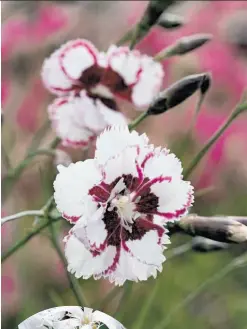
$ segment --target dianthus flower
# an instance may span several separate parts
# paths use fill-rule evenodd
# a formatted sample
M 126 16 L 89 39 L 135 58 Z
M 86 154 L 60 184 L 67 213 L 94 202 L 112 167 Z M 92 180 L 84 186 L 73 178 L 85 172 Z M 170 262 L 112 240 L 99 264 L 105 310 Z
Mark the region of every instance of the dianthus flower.
M 99 311 L 93 311 L 92 309 L 85 307 L 79 307 L 67 306 L 65 307 L 58 307 L 46 310 L 35 315 L 20 324 L 19 329 L 32 329 L 36 328 L 43 329 L 98 329 L 103 325 L 110 329 L 124 329 L 124 327 L 117 321 L 106 314 Z
M 131 50 L 127 47 L 121 47 L 111 46 L 107 52 L 99 52 L 91 42 L 83 39 L 78 39 L 66 43 L 53 53 L 44 63 L 42 71 L 42 75 L 45 86 L 53 93 L 57 95 L 62 96 L 70 94 L 79 95 L 82 90 L 86 91 L 89 98 L 98 99 L 108 108 L 114 110 L 119 110 L 115 99 L 118 97 L 128 100 L 138 107 L 148 106 L 152 101 L 154 97 L 160 89 L 164 75 L 162 66 L 147 55 L 141 55 L 137 50 Z
M 175 220 L 186 214 L 193 201 L 193 189 L 189 182 L 182 180 L 182 167 L 180 161 L 166 149 L 156 148 L 148 143 L 148 139 L 145 134 L 141 135 L 134 131 L 130 133 L 127 126 L 114 126 L 105 130 L 97 139 L 96 146 L 95 158 L 72 164 L 68 167 L 58 166 L 59 173 L 54 183 L 55 192 L 54 196 L 58 209 L 64 217 L 75 224 L 66 238 L 65 252 L 68 262 L 68 270 L 78 277 L 88 278 L 93 275 L 95 279 L 107 278 L 112 282 L 121 285 L 127 280 L 137 281 L 146 279 L 151 276 L 156 277 L 158 271 L 162 271 L 162 264 L 165 260 L 163 253 L 166 244 L 170 243 L 165 226 L 168 221 Z

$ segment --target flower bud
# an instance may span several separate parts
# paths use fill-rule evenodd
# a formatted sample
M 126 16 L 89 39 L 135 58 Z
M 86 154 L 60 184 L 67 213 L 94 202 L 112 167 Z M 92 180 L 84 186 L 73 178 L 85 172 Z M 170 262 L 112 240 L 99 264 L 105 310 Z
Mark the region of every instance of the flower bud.
M 159 93 L 153 103 L 147 111 L 149 115 L 154 115 L 162 113 L 169 109 L 174 107 L 181 103 L 189 97 L 199 89 L 203 95 L 207 91 L 210 85 L 210 74 L 206 73 L 198 74 L 188 76 L 176 82 L 168 88 L 163 91 L 164 92 Z
M 196 49 L 200 47 L 212 39 L 212 35 L 210 34 L 195 34 L 195 35 L 183 37 L 180 39 L 174 44 L 163 50 L 155 56 L 155 60 L 160 61 L 166 58 L 168 58 L 177 55 L 183 55 Z
M 160 18 L 158 21 L 158 25 L 166 29 L 172 29 L 180 27 L 184 25 L 184 19 L 180 16 L 174 14 L 168 13 L 164 13 Z
M 231 217 L 220 216 L 204 217 L 191 214 L 182 218 L 178 223 L 179 229 L 193 236 L 200 236 L 214 240 L 219 242 L 232 243 L 240 243 L 247 242 L 247 227 L 236 220 L 232 220 Z
M 197 236 L 192 239 L 192 249 L 198 252 L 210 252 L 219 250 L 226 249 L 230 246 L 229 245 L 228 243 L 220 242 L 207 238 L 201 237 L 202 236 Z
M 200 47 L 212 39 L 212 36 L 209 34 L 197 34 L 190 36 L 181 38 L 177 43 L 176 52 L 178 55 L 182 55 L 187 53 L 195 49 Z

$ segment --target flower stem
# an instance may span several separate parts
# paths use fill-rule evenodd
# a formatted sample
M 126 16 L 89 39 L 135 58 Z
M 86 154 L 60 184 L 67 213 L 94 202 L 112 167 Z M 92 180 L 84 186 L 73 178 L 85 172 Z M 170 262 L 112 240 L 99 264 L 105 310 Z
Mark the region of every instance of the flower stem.
M 215 283 L 215 282 L 220 280 L 225 276 L 235 269 L 241 266 L 243 266 L 247 264 L 247 253 L 244 254 L 234 259 L 233 261 L 229 263 L 222 269 L 214 275 L 213 275 L 201 284 L 197 289 L 192 292 L 174 308 L 171 311 L 154 329 L 165 329 L 171 323 L 172 319 L 181 309 L 187 305 L 193 300 L 206 288 L 211 284 Z
M 208 141 L 198 153 L 194 158 L 184 173 L 184 179 L 187 179 L 193 171 L 200 161 L 210 148 L 218 139 L 230 125 L 234 119 L 243 112 L 247 110 L 247 103 L 243 103 L 241 104 L 236 106 L 236 107 L 230 115 L 222 125 Z
M 124 35 L 121 39 L 118 40 L 116 44 L 117 46 L 121 46 L 123 44 L 129 41 L 130 41 L 133 36 L 134 28 L 133 28 L 130 30 L 125 34 Z
M 161 276 L 160 278 L 156 279 L 153 287 L 151 293 L 144 304 L 140 312 L 140 314 L 136 322 L 133 327 L 136 329 L 142 329 L 147 315 L 148 314 L 152 312 L 149 312 L 152 307 L 154 301 L 157 293 L 160 287 L 161 280 Z M 191 250 L 191 243 L 186 243 L 184 244 L 170 250 L 171 254 L 166 258 L 170 260 L 175 257 L 183 254 L 190 250 Z
M 8 155 L 3 145 L 3 142 L 1 145 L 1 153 L 3 162 L 7 170 L 10 170 L 12 168 L 10 160 Z
M 49 148 L 51 149 L 55 149 L 59 144 L 61 140 L 59 137 L 55 137 L 53 141 L 50 143 Z
M 151 28 L 155 25 L 156 25 L 159 19 L 162 14 L 169 6 L 175 2 L 174 0 L 151 0 L 148 5 L 141 19 L 137 25 L 133 32 L 132 37 L 129 48 L 133 49 L 138 42 L 147 35 Z
M 33 159 L 35 157 L 39 155 L 54 156 L 54 150 L 50 149 L 41 149 L 28 154 L 27 156 L 17 167 L 9 171 L 6 176 L 2 179 L 2 193 L 3 191 L 2 198 L 2 203 L 6 199 L 15 183 L 24 170 L 30 163 Z
M 43 216 L 44 214 L 45 213 L 41 210 L 28 210 L 30 211 L 25 211 L 17 213 L 13 215 L 7 216 L 1 219 L 1 225 L 2 225 L 7 222 L 10 221 L 23 217 L 28 216 Z
M 110 301 L 111 301 L 123 290 L 117 286 L 113 288 L 112 289 L 112 290 L 106 294 L 106 296 L 100 301 L 96 303 L 95 304 L 93 308 L 99 310 L 104 311 L 104 310 Z
M 136 128 L 136 126 L 140 123 L 146 118 L 150 115 L 146 112 L 144 112 L 134 120 L 128 125 L 130 131 L 131 131 Z
M 131 295 L 132 290 L 133 286 L 133 281 L 127 281 L 129 282 L 125 283 L 123 295 L 120 301 L 116 311 L 115 310 L 114 316 L 116 316 L 118 312 L 122 309 L 118 317 L 118 320 L 121 322 L 126 313 L 124 310 L 127 308 L 122 306 L 126 306 L 130 295 Z
M 52 220 L 49 220 L 50 225 L 49 227 L 51 235 L 51 240 L 52 244 L 57 252 L 57 253 L 63 264 L 71 289 L 73 292 L 77 302 L 79 306 L 83 307 L 88 305 L 85 296 L 82 295 L 81 291 L 80 286 L 74 277 L 70 273 L 67 269 L 67 262 L 65 257 L 60 247 L 59 243 L 57 239 L 56 231 Z
M 41 142 L 50 126 L 50 121 L 48 120 L 46 121 L 45 121 L 41 127 L 37 132 L 35 136 L 33 138 L 29 147 L 27 151 L 27 156 L 36 149 L 38 148 Z
M 40 233 L 51 224 L 47 221 L 35 229 L 34 229 L 22 239 L 20 240 L 5 253 L 2 255 L 1 260 L 3 262 L 5 261 L 13 254 L 18 250 L 24 246 L 27 242 Z M 61 220 L 61 218 L 52 219 L 54 220 L 52 221 L 55 222 L 59 220 Z

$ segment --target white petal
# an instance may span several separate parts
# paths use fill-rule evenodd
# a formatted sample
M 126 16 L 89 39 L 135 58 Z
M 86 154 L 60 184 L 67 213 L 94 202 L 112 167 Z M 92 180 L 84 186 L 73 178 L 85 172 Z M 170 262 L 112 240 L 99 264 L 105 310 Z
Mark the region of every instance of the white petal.
M 93 320 L 93 321 L 98 322 L 96 321 L 104 323 L 108 329 L 123 329 L 123 328 L 122 324 L 118 322 L 118 321 L 106 314 L 97 310 L 95 311 L 94 311 L 92 316 Z
M 127 125 L 127 118 L 120 112 L 115 111 L 107 107 L 99 100 L 97 102 L 97 106 L 100 112 L 104 118 L 105 122 L 106 122 L 107 126 L 116 125 L 122 126 Z
M 55 201 L 57 205 L 58 210 L 67 218 L 74 218 L 75 220 L 82 216 L 85 210 L 88 205 L 88 198 L 84 198 L 87 196 L 89 189 L 100 182 L 101 178 L 101 174 L 95 164 L 94 160 L 89 159 L 83 162 L 79 160 L 79 162 L 70 164 L 67 168 L 65 168 L 58 174 L 54 183 L 54 187 L 55 191 L 54 195 Z M 85 208 L 85 200 L 87 205 Z
M 80 319 L 82 317 L 83 313 L 80 307 L 74 306 L 64 306 L 60 307 L 55 307 L 38 313 L 34 315 L 27 319 L 19 325 L 18 329 L 31 329 L 35 328 L 39 329 L 48 328 L 43 325 L 50 326 L 56 328 L 67 328 L 63 326 L 59 327 L 58 324 L 66 324 L 66 322 L 62 321 L 58 321 L 61 320 L 64 316 L 66 312 L 68 312 L 72 314 Z M 55 321 L 55 326 L 54 324 Z
M 42 69 L 41 74 L 43 82 L 46 88 L 56 95 L 66 95 L 72 87 L 72 83 L 64 73 L 59 62 L 59 55 L 61 51 L 61 49 L 59 49 L 48 58 L 45 60 Z
M 146 234 L 139 240 L 128 240 L 126 243 L 127 247 L 130 249 L 130 253 L 141 262 L 150 265 L 156 266 L 158 267 L 164 262 L 165 258 L 163 254 L 163 246 L 159 244 L 159 237 L 157 231 L 153 230 L 146 232 Z
M 54 322 L 52 326 L 52 329 L 71 329 L 79 327 L 81 325 L 81 321 L 78 319 L 68 319 L 66 320 L 61 321 L 57 322 Z
M 133 147 L 128 147 L 122 151 L 122 153 L 113 158 L 108 160 L 105 164 L 103 170 L 105 174 L 105 178 L 104 179 L 105 183 L 109 184 L 113 182 L 116 178 L 120 177 L 125 174 L 127 175 L 130 174 L 134 177 L 138 177 L 138 174 L 136 165 L 135 160 L 137 156 L 137 148 Z
M 157 273 L 157 270 L 161 271 L 162 269 L 162 264 L 158 267 L 153 265 L 148 265 L 139 261 L 137 258 L 133 257 L 130 253 L 123 249 L 121 249 L 121 253 L 119 263 L 116 269 L 113 273 L 110 274 L 109 278 L 110 282 L 114 282 L 117 285 L 123 285 L 126 280 L 136 281 L 143 281 L 147 280 L 150 276 L 156 277 Z
M 97 50 L 92 43 L 86 40 L 82 39 L 71 41 L 66 44 L 61 55 L 61 64 L 67 76 L 71 78 L 76 80 L 80 78 L 83 72 L 90 67 L 97 64 L 98 51 Z
M 158 211 L 162 213 L 167 213 L 167 219 L 174 219 L 179 218 L 183 215 L 186 214 L 189 208 L 193 202 L 193 188 L 190 184 L 190 182 L 184 181 L 180 179 L 173 179 L 170 183 L 166 181 L 159 183 L 155 184 L 151 187 L 151 191 L 159 198 L 159 202 Z M 182 209 L 185 212 L 180 213 Z
M 101 244 L 103 244 L 107 236 L 107 232 L 105 228 L 105 225 L 102 219 L 103 219 L 104 214 L 105 210 L 103 207 L 98 208 L 100 209 L 95 208 L 97 209 L 93 215 L 87 219 L 87 223 L 85 226 L 85 230 L 86 236 L 91 246 L 95 245 L 96 248 L 100 247 Z M 74 227 L 74 232 L 76 231 L 76 227 Z
M 129 49 L 125 47 L 120 47 L 114 51 L 108 52 L 110 53 L 109 58 L 109 64 L 112 70 L 118 73 L 123 79 L 127 85 L 130 85 L 136 82 L 138 78 L 138 74 L 140 70 L 141 66 L 141 57 L 139 52 L 137 51 L 129 51 Z
M 153 61 L 153 59 L 147 56 L 142 56 L 142 71 L 139 76 L 138 81 L 133 87 L 132 96 L 132 100 L 134 104 L 138 107 L 142 107 L 147 106 L 151 103 L 159 91 L 161 87 L 164 75 L 163 69 L 160 63 Z
M 82 277 L 86 279 L 94 275 L 99 275 L 105 271 L 114 263 L 114 259 L 116 254 L 116 247 L 110 246 L 104 251 L 100 255 L 94 256 L 90 253 L 78 239 L 72 235 L 68 239 L 65 249 L 65 254 L 68 261 L 68 269 L 70 272 L 75 274 L 76 278 Z
M 48 109 L 50 118 L 52 122 L 52 126 L 56 133 L 62 140 L 63 145 L 67 146 L 84 148 L 87 147 L 89 142 L 93 139 L 95 135 L 94 131 L 89 129 L 86 122 L 89 116 L 91 118 L 93 114 L 89 111 L 92 109 L 87 107 L 87 98 L 74 98 L 70 99 L 66 98 L 59 98 L 50 105 Z M 95 113 L 94 121 L 90 118 L 90 123 L 94 122 L 95 123 L 94 127 L 96 127 L 98 123 L 98 117 Z
M 104 164 L 107 160 L 115 156 L 120 153 L 128 146 L 132 146 L 137 145 L 141 147 L 148 144 L 148 137 L 144 134 L 140 135 L 135 131 L 129 132 L 128 127 L 124 125 L 122 126 L 113 126 L 109 128 L 105 129 L 105 131 L 97 138 L 96 147 L 95 157 L 100 164 Z
M 174 154 L 170 153 L 168 153 L 168 150 L 164 149 L 159 152 L 154 151 L 154 155 L 148 159 L 145 163 L 144 170 L 144 174 L 151 179 L 162 175 L 164 177 L 172 177 L 180 179 L 182 174 L 182 167 L 181 162 Z

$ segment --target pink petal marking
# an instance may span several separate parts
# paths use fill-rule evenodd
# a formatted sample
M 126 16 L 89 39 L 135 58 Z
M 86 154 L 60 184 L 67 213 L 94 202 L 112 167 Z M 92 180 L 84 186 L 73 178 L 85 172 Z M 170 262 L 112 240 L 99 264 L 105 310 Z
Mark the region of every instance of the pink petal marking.
M 186 203 L 186 204 L 183 205 L 183 208 L 179 209 L 174 212 L 163 212 L 155 211 L 154 214 L 164 217 L 168 220 L 175 219 L 173 218 L 178 218 L 185 214 L 190 206 L 191 206 L 193 199 L 193 195 L 190 191 L 190 193 L 188 193 L 188 199 Z
M 69 216 L 64 213 L 62 213 L 62 216 L 66 219 L 70 221 L 71 223 L 75 223 L 81 216 Z
M 113 262 L 104 272 L 96 274 L 96 277 L 105 276 L 106 276 L 115 271 L 120 258 L 120 252 L 121 248 L 119 247 L 117 248 L 116 249 L 116 254 L 113 260 Z
M 83 147 L 83 148 L 88 146 L 89 142 L 90 141 L 73 141 L 68 138 L 67 139 L 63 139 L 62 142 L 63 146 L 72 146 L 77 148 L 82 147 Z
M 112 58 L 118 56 L 122 54 L 126 54 L 127 55 L 131 53 L 136 55 L 137 57 L 141 58 L 141 55 L 139 51 L 138 50 L 134 50 L 132 51 L 127 47 L 120 47 L 114 51 L 109 57 L 109 60 L 108 58 L 110 68 L 115 72 L 111 65 Z M 144 69 L 140 66 L 136 74 L 136 80 L 137 81 L 127 86 L 131 88 L 132 87 L 137 83 L 139 82 L 141 73 L 142 73 L 143 70 Z M 119 74 L 118 72 L 115 73 Z
M 138 160 L 135 160 L 136 168 L 138 175 L 139 181 L 140 179 L 140 185 L 143 181 L 144 177 L 142 169 L 139 165 L 137 161 Z
M 150 159 L 155 156 L 155 153 L 153 152 L 151 152 L 147 154 L 144 159 L 142 163 L 141 162 L 141 167 L 144 168 L 146 164 L 146 162 Z
M 164 181 L 168 181 L 170 183 L 172 181 L 172 177 L 170 176 L 164 176 L 166 177 L 158 176 L 160 177 L 153 178 L 153 179 L 148 181 L 139 187 L 139 188 L 135 193 L 135 197 L 134 195 L 133 201 L 135 201 L 137 197 L 143 193 L 144 191 L 148 189 L 153 185 L 157 183 L 162 183 Z

